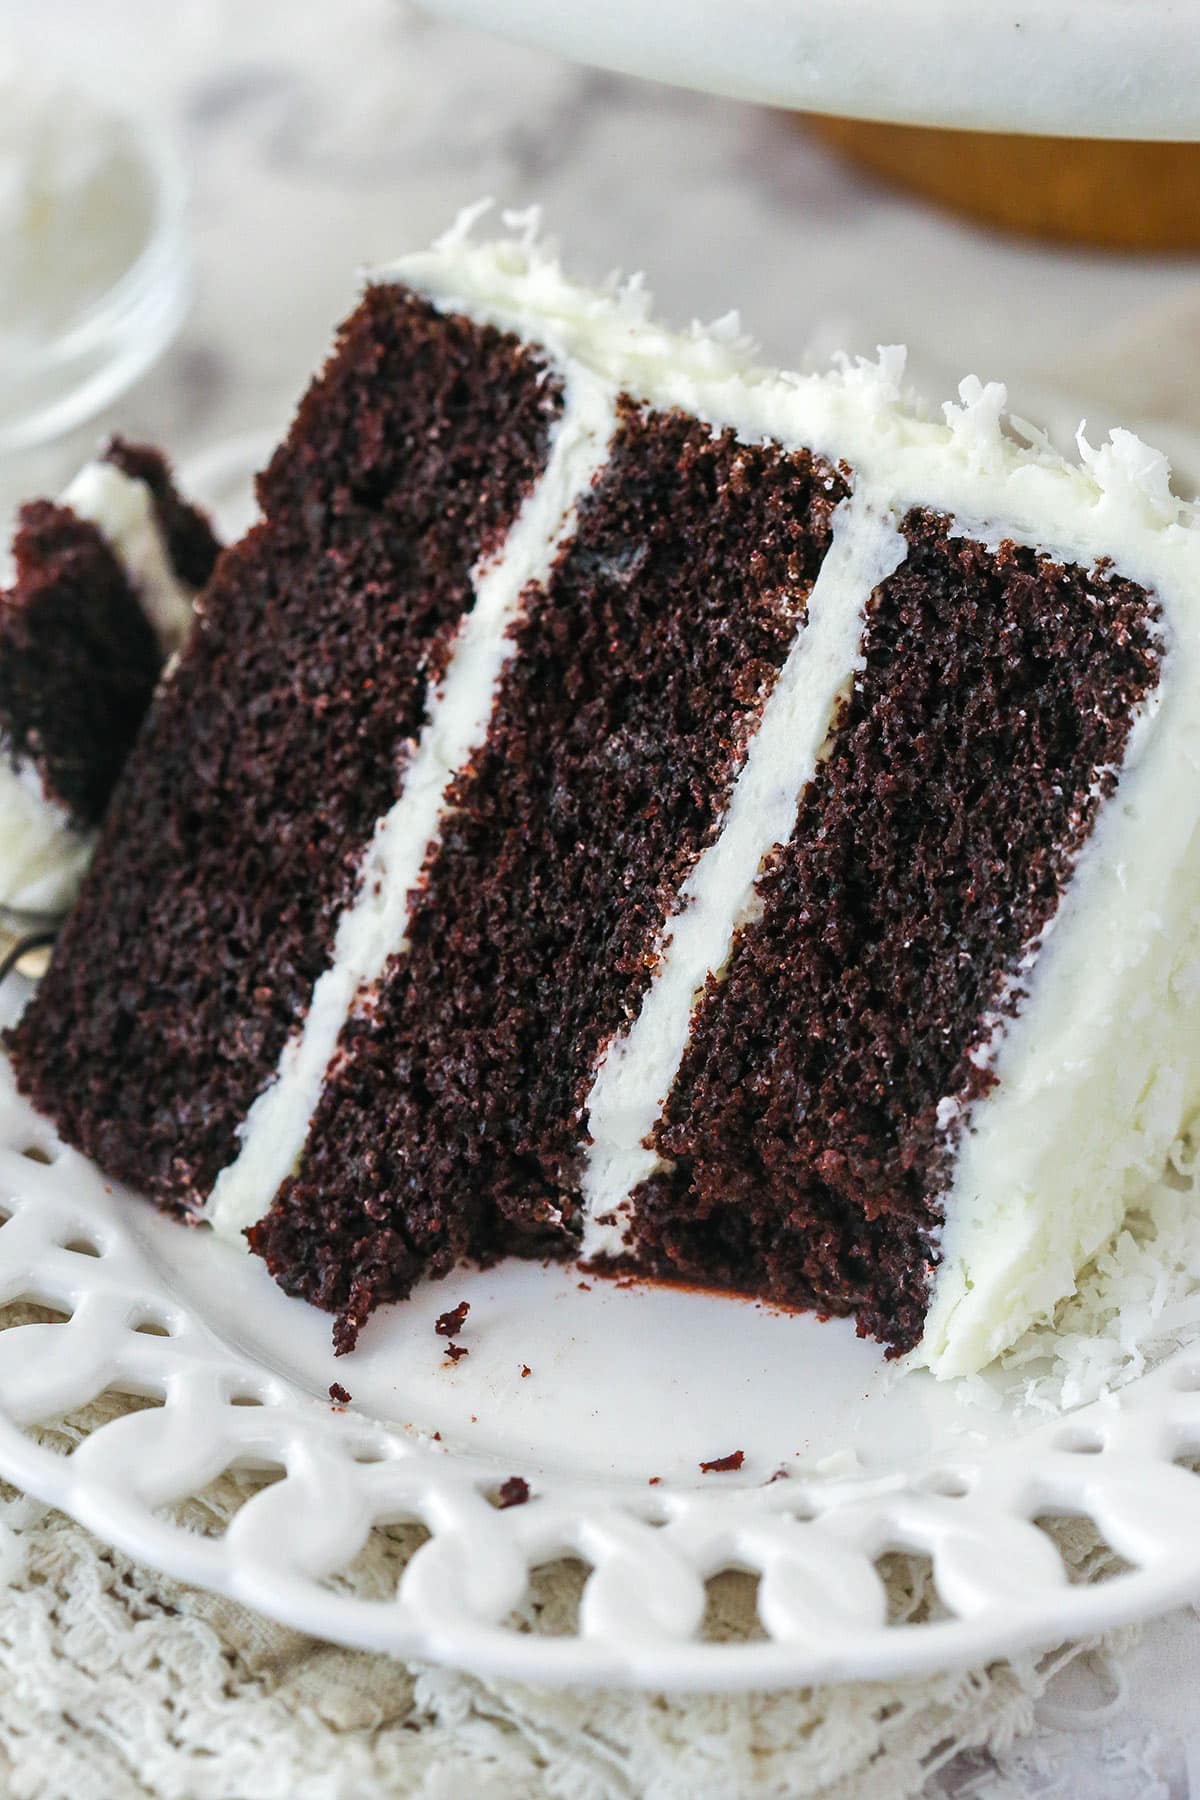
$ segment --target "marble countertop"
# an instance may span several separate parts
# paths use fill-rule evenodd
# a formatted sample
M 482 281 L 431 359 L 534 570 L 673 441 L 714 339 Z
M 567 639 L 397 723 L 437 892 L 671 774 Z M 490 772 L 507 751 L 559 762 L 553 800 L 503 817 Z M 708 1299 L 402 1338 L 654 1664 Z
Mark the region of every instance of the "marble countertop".
M 161 442 L 185 465 L 233 441 L 277 432 L 355 295 L 360 268 L 427 241 L 481 194 L 519 208 L 537 201 L 581 274 L 643 268 L 669 319 L 717 315 L 736 305 L 770 358 L 791 364 L 907 341 L 915 380 L 937 399 L 949 395 L 965 372 L 1008 379 L 1013 405 L 1066 442 L 1085 413 L 1093 436 L 1120 419 L 1172 453 L 1183 489 L 1200 482 L 1200 285 L 1193 260 L 1095 256 L 988 236 L 908 201 L 838 163 L 789 116 L 597 72 L 435 22 L 401 0 L 252 0 L 9 0 L 0 34 L 15 33 L 25 55 L 85 69 L 159 115 L 178 136 L 190 171 L 197 298 L 180 338 L 158 367 L 108 413 L 66 440 L 0 464 L 0 508 L 62 485 L 102 432 L 114 428 Z M 1049 1715 L 1011 1787 L 980 1765 L 946 1794 L 1200 1794 L 1200 1748 L 1187 1742 L 1191 1686 L 1181 1671 L 1200 1660 L 1200 1630 L 1177 1619 L 1151 1633 L 1133 1676 L 1134 1712 L 1114 1712 L 1108 1695 L 1092 1728 L 1076 1736 Z M 1124 1785 L 1105 1785 L 1120 1750 Z
M 337 7 L 272 0 L 9 0 L 1 28 L 31 60 L 77 66 L 161 116 L 179 138 L 190 173 L 198 297 L 180 340 L 159 368 L 98 422 L 47 452 L 0 462 L 0 502 L 62 480 L 106 425 L 160 439 L 184 460 L 238 434 L 278 428 L 353 298 L 360 268 L 427 241 L 481 194 L 518 208 L 537 202 L 580 273 L 643 269 L 670 320 L 717 316 L 736 305 L 770 358 L 793 366 L 843 350 L 870 354 L 878 343 L 908 343 L 914 380 L 935 400 L 950 396 L 964 373 L 1007 379 L 1014 407 L 1067 442 L 1083 414 L 1094 434 L 1115 420 L 1137 426 L 1174 456 L 1183 486 L 1200 482 L 1200 385 L 1181 379 L 1180 357 L 1200 361 L 1200 304 L 1192 261 L 1066 252 L 988 235 L 909 201 L 834 160 L 790 116 L 565 64 L 550 56 L 436 22 L 402 0 L 339 0 Z

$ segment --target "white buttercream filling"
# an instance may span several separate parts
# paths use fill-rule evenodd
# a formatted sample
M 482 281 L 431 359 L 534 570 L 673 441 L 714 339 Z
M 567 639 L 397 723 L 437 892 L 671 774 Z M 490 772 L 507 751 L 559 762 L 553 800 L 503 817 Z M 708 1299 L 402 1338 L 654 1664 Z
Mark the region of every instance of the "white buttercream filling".
M 721 830 L 701 855 L 682 886 L 656 974 L 634 1023 L 608 1046 L 587 1101 L 588 1142 L 582 1174 L 584 1259 L 621 1253 L 628 1220 L 620 1210 L 636 1187 L 664 1165 L 647 1141 L 675 1079 L 689 1038 L 694 1006 L 709 977 L 724 970 L 734 933 L 757 914 L 755 884 L 765 857 L 792 834 L 798 799 L 828 745 L 837 707 L 861 661 L 860 644 L 866 603 L 875 587 L 900 564 L 908 550 L 885 501 L 882 507 L 861 487 L 835 513 L 832 541 L 809 597 L 807 626 L 800 628 L 768 699 L 742 768 L 734 784 Z
M 179 649 L 192 623 L 194 591 L 176 575 L 159 521 L 153 495 L 146 484 L 101 459 L 85 465 L 64 493 L 62 503 L 78 516 L 96 525 L 121 563 L 166 659 Z
M 218 1178 L 205 1211 L 220 1235 L 241 1243 L 243 1230 L 260 1218 L 301 1154 L 328 1065 L 357 997 L 379 980 L 390 957 L 405 948 L 405 934 L 426 854 L 436 838 L 453 778 L 484 741 L 499 680 L 516 647 L 511 633 L 526 586 L 546 579 L 560 542 L 571 533 L 576 509 L 603 465 L 616 424 L 612 388 L 578 366 L 566 373 L 563 410 L 552 432 L 547 467 L 524 502 L 498 556 L 474 571 L 474 605 L 460 624 L 442 688 L 432 696 L 427 719 L 395 804 L 379 822 L 360 869 L 356 898 L 339 921 L 331 963 L 318 980 L 301 1030 L 288 1041 L 271 1083 L 259 1094 L 239 1132 L 240 1153 Z
M 45 794 L 40 775 L 29 763 L 15 769 L 0 750 L 0 904 L 21 913 L 59 915 L 72 903 L 92 852 L 96 834 L 77 830 L 64 809 Z
M 193 591 L 176 577 L 149 487 L 110 464 L 97 460 L 84 466 L 64 493 L 61 504 L 97 527 L 122 565 L 166 657 L 176 651 L 193 619 Z M 59 802 L 45 792 L 41 776 L 32 761 L 14 766 L 0 753 L 0 905 L 24 912 L 64 913 L 73 902 L 93 848 L 96 833 L 79 831 Z

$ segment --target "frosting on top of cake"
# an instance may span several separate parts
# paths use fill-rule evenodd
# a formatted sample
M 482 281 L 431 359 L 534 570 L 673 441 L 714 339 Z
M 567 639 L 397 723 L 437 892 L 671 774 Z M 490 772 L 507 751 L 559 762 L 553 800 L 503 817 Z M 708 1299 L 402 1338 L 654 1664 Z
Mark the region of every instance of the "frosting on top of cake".
M 1198 508 L 1172 493 L 1168 460 L 1127 430 L 1115 429 L 1105 443 L 1093 447 L 1080 426 L 1077 464 L 1061 456 L 1038 429 L 1008 414 L 1005 386 L 968 376 L 937 418 L 904 385 L 906 352 L 899 346 L 881 348 L 875 361 L 844 358 L 821 374 L 766 369 L 736 313 L 674 332 L 654 321 L 652 295 L 640 275 L 591 288 L 566 276 L 553 241 L 541 237 L 539 210 L 503 215 L 519 236 L 479 242 L 471 234 L 489 203 L 469 207 L 434 246 L 373 270 L 371 278 L 408 283 L 446 312 L 458 311 L 519 335 L 535 335 L 564 357 L 577 359 L 629 393 L 660 407 L 676 407 L 745 438 L 811 449 L 889 487 L 898 506 L 935 505 L 983 528 L 994 518 L 1007 537 L 1053 551 L 1109 557 L 1138 580 L 1125 555 L 1141 560 L 1150 541 L 1195 524 Z

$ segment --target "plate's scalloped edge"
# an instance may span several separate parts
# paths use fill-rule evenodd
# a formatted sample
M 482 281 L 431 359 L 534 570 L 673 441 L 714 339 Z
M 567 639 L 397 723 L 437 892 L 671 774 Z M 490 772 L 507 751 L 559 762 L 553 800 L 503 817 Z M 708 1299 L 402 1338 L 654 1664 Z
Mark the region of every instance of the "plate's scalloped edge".
M 835 1481 L 795 1478 L 760 1487 L 631 1489 L 629 1482 L 543 1483 L 526 1505 L 496 1507 L 497 1467 L 356 1413 L 327 1408 L 223 1340 L 166 1286 L 123 1222 L 124 1201 L 16 1095 L 5 1067 L 0 1084 L 0 1309 L 29 1300 L 57 1317 L 0 1330 L 0 1475 L 72 1515 L 108 1544 L 170 1576 L 220 1592 L 313 1637 L 513 1680 L 681 1690 L 761 1689 L 847 1679 L 894 1679 L 1048 1647 L 1200 1599 L 1200 1477 L 1184 1465 L 1200 1455 L 1200 1346 L 1181 1351 L 1114 1397 L 972 1454 L 957 1445 L 932 1475 Z M 566 1554 L 590 1566 L 575 1636 L 537 1636 L 512 1620 L 534 1570 Z M 354 1561 L 373 1525 L 418 1520 L 430 1535 L 406 1565 L 393 1599 L 374 1601 L 329 1584 Z M 166 1515 L 233 1465 L 281 1469 L 282 1477 L 251 1495 L 218 1537 L 202 1537 Z M 702 1641 L 707 1581 L 729 1567 L 757 1574 L 760 1641 Z M 894 1550 L 929 1558 L 942 1616 L 921 1624 L 890 1623 L 879 1560 Z M 1100 1584 L 1074 1584 L 1040 1517 L 1066 1515 L 1087 1519 L 1127 1567 Z M 36 1430 L 115 1390 L 162 1402 L 97 1424 L 68 1457 L 37 1441 Z

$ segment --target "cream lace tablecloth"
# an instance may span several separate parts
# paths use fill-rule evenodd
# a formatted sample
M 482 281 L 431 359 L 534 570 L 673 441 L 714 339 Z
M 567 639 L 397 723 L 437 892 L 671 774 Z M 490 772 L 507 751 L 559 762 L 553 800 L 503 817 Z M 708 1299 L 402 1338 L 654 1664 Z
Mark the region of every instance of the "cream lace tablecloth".
M 738 303 L 772 356 L 785 361 L 907 340 L 917 381 L 944 396 L 966 371 L 1009 378 L 1015 407 L 1068 441 L 1084 412 L 1094 436 L 1119 418 L 1172 452 L 1185 485 L 1200 478 L 1200 289 L 1191 263 L 1094 259 L 985 238 L 909 205 L 836 165 L 784 118 L 582 70 L 432 23 L 393 0 L 9 0 L 0 27 L 21 32 L 28 53 L 83 60 L 90 76 L 136 90 L 180 132 L 192 170 L 199 293 L 191 321 L 171 357 L 102 423 L 164 441 L 182 461 L 281 422 L 354 293 L 355 269 L 436 234 L 460 206 L 489 191 L 518 207 L 540 200 L 581 271 L 646 266 L 668 316 L 715 315 Z M 1200 1630 L 1190 1613 L 1105 1645 L 897 1687 L 855 1686 L 779 1695 L 689 1699 L 517 1689 L 323 1646 L 130 1565 L 66 1520 L 14 1496 L 4 1503 L 0 1607 L 0 1792 L 27 1800 L 116 1800 L 146 1795 L 203 1800 L 369 1800 L 369 1796 L 687 1800 L 824 1795 L 873 1800 L 924 1793 L 964 1800 L 1178 1800 L 1200 1791 L 1200 1731 L 1188 1737 L 1200 1680 Z M 95 439 L 94 428 L 17 465 L 0 463 L 0 505 L 61 485 Z M 550 1571 L 536 1599 L 544 1625 L 575 1605 L 574 1576 Z M 714 1630 L 746 1629 L 746 1588 L 724 1577 Z M 402 1541 L 359 1574 L 384 1591 L 405 1551 Z

